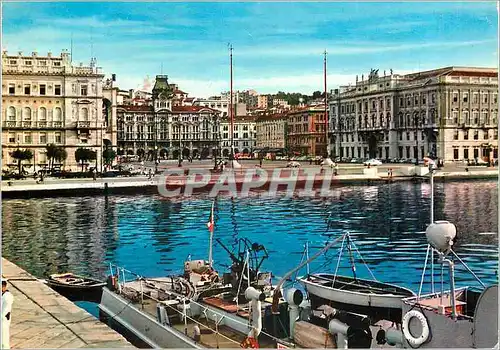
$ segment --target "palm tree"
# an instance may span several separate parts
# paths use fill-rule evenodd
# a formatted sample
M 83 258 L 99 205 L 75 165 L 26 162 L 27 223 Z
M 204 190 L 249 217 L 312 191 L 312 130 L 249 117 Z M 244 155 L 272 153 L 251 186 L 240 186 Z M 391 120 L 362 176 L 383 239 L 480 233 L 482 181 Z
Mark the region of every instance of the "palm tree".
M 22 150 L 21 149 L 17 149 L 11 153 L 12 158 L 16 159 L 18 161 L 18 165 L 19 175 L 22 175 L 22 164 L 21 164 L 23 160 L 30 160 L 33 158 L 33 154 L 31 150 L 26 149 Z
M 65 148 L 61 147 L 57 147 L 56 150 L 54 157 L 54 161 L 55 160 L 59 162 L 64 162 L 67 158 L 67 152 Z
M 104 150 L 103 154 L 104 162 L 106 165 L 111 165 L 116 156 L 116 152 L 113 150 L 109 148 L 105 150 Z
M 95 160 L 96 158 L 96 152 L 89 149 L 83 148 L 78 148 L 75 152 L 75 158 L 77 162 L 81 162 L 82 169 L 82 173 L 83 171 L 84 163 L 90 160 Z
M 46 147 L 46 154 L 49 161 L 49 169 L 52 170 L 53 165 L 56 154 L 58 147 L 53 143 L 51 144 L 47 144 Z

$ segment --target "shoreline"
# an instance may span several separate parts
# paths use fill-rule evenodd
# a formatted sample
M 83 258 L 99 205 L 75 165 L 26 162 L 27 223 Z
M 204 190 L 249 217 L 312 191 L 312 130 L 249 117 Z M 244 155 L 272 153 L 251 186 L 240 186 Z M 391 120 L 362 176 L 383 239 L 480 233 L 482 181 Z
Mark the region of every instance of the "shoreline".
M 159 186 L 162 177 L 157 176 L 152 179 L 146 177 L 126 178 L 101 178 L 95 181 L 91 179 L 48 179 L 41 185 L 32 180 L 2 181 L 1 186 L 2 197 L 6 199 L 13 198 L 37 198 L 67 196 L 103 195 L 136 194 L 159 194 Z M 323 188 L 328 189 L 350 185 L 362 185 L 369 186 L 388 183 L 401 182 L 429 182 L 430 179 L 428 175 L 421 176 L 413 175 L 402 176 L 398 175 L 392 177 L 376 175 L 353 174 L 333 176 L 329 177 L 322 174 L 314 178 L 312 189 L 315 190 Z M 498 179 L 498 169 L 493 170 L 471 171 L 457 171 L 453 172 L 439 171 L 434 174 L 434 182 L 460 181 Z M 276 190 L 286 190 L 291 185 L 295 191 L 300 191 L 306 188 L 307 179 L 299 174 L 296 179 L 280 178 Z M 170 176 L 164 185 L 165 188 L 171 191 L 178 189 L 184 190 L 186 186 L 195 183 L 187 181 L 188 176 Z M 248 186 L 255 180 L 247 181 L 235 171 L 234 176 L 234 181 L 228 182 L 226 186 L 234 185 L 238 192 L 244 185 Z M 201 187 L 194 188 L 194 193 L 207 193 L 211 191 L 221 174 L 214 174 L 208 183 Z M 254 187 L 249 191 L 260 191 L 269 189 L 271 182 L 268 180 L 259 187 Z M 288 173 L 294 170 L 287 169 Z

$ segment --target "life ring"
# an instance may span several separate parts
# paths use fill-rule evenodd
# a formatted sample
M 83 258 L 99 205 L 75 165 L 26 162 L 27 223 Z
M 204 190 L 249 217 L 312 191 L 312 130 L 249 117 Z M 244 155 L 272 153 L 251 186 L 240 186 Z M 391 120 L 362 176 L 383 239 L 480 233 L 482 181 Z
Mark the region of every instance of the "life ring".
M 430 331 L 426 317 L 418 310 L 411 310 L 405 314 L 402 319 L 402 325 L 403 333 L 408 343 L 413 347 L 418 347 L 427 341 L 430 335 Z M 410 320 L 415 317 L 420 321 L 422 329 L 422 334 L 417 338 L 412 335 L 409 329 L 409 324 Z

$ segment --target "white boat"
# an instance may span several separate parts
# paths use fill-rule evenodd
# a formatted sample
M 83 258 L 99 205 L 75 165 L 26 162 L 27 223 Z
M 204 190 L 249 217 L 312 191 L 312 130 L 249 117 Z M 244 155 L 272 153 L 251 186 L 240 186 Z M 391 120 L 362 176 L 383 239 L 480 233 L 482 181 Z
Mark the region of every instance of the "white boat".
M 313 305 L 327 304 L 338 309 L 371 315 L 380 314 L 379 318 L 397 321 L 401 316 L 401 299 L 415 295 L 412 291 L 406 288 L 391 284 L 370 280 L 355 278 L 347 276 L 337 276 L 333 274 L 322 273 L 308 275 L 308 276 L 297 279 L 306 289 Z

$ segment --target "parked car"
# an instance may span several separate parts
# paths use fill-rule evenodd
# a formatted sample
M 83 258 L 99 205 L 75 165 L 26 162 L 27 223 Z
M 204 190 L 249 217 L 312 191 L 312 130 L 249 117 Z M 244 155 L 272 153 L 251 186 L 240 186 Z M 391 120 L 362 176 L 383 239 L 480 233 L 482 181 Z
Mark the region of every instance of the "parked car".
M 382 162 L 380 160 L 376 159 L 369 159 L 369 160 L 364 162 L 365 167 L 366 166 L 370 165 L 371 166 L 377 166 L 382 165 Z

